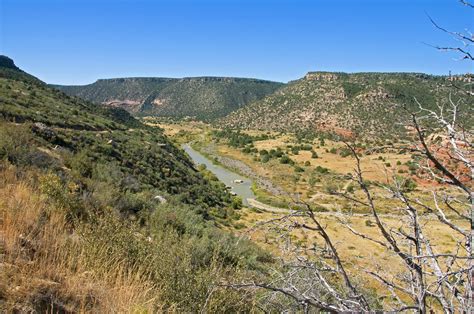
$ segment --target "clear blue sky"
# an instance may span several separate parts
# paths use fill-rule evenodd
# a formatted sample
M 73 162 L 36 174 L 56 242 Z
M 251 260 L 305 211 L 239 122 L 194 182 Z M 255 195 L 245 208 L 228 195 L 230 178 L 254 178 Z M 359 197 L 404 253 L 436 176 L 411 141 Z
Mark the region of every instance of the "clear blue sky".
M 453 54 L 437 52 L 422 42 L 443 45 L 454 43 L 449 36 L 434 29 L 427 17 L 427 12 L 442 25 L 453 30 L 473 29 L 473 11 L 463 6 L 456 0 L 266 0 L 176 0 L 172 1 L 128 0 L 0 0 L 0 53 L 12 57 L 18 66 L 49 83 L 68 84 L 86 84 L 101 78 L 139 76 L 181 77 L 186 76 L 228 76 L 251 77 L 281 81 L 297 79 L 309 71 L 319 70 L 352 72 L 371 71 L 410 71 L 440 74 L 473 72 L 468 61 L 456 61 Z

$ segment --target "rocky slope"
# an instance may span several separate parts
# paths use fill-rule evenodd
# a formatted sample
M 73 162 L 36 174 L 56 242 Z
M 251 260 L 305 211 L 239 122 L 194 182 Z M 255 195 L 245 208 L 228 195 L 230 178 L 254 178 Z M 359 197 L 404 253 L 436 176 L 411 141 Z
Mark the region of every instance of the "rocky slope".
M 433 76 L 416 73 L 359 73 L 353 74 L 321 72 L 310 72 L 304 78 L 291 82 L 283 88 L 264 98 L 234 112 L 219 121 L 219 125 L 225 127 L 297 132 L 307 131 L 315 133 L 320 132 L 345 136 L 380 137 L 397 137 L 405 133 L 405 128 L 403 124 L 409 117 L 403 106 L 412 109 L 416 108 L 415 98 L 426 107 L 433 108 L 438 103 L 447 102 L 450 92 L 454 98 L 463 98 L 462 94 L 451 86 L 451 82 L 445 77 Z M 465 96 L 463 109 L 469 108 L 468 100 Z

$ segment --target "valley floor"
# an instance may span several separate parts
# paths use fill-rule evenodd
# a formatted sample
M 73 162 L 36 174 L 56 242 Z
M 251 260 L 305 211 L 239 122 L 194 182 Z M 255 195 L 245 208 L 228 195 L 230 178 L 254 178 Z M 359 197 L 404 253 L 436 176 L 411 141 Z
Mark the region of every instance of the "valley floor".
M 231 145 L 228 138 L 216 137 L 218 130 L 202 123 L 188 122 L 158 124 L 177 142 L 193 142 L 193 146 L 209 158 L 220 164 L 253 180 L 256 199 L 249 200 L 249 206 L 240 210 L 240 219 L 231 227 L 231 231 L 250 239 L 278 256 L 291 258 L 287 249 L 289 241 L 298 248 L 299 254 L 311 256 L 317 246 L 324 250 L 323 240 L 314 233 L 295 229 L 288 233 L 287 225 L 279 222 L 297 212 L 296 202 L 302 201 L 313 207 L 340 251 L 341 256 L 352 273 L 360 275 L 363 269 L 377 270 L 386 269 L 385 265 L 390 265 L 390 272 L 394 276 L 403 269 L 403 262 L 390 251 L 355 234 L 352 230 L 377 240 L 382 239 L 373 217 L 367 209 L 335 194 L 336 190 L 346 192 L 356 198 L 362 197 L 362 192 L 354 188 L 354 184 L 349 174 L 353 172 L 355 165 L 354 159 L 344 153 L 345 143 L 316 139 L 300 142 L 291 134 L 254 132 L 250 131 L 244 133 L 254 137 L 250 145 L 239 147 Z M 361 165 L 367 180 L 376 183 L 386 183 L 394 176 L 402 176 L 413 181 L 413 194 L 429 202 L 431 184 L 414 176 L 412 156 L 408 153 L 401 153 L 395 149 L 389 150 L 377 149 L 367 146 L 362 149 Z M 399 206 L 394 198 L 382 188 L 375 188 L 374 197 L 384 223 L 392 229 L 396 230 L 406 224 Z M 427 214 L 423 216 L 424 224 L 430 224 L 428 237 L 436 240 L 432 244 L 441 252 L 448 252 L 456 242 L 458 238 L 446 224 L 440 223 L 435 215 Z M 280 150 L 292 160 L 291 164 L 281 162 L 281 158 L 271 158 L 262 162 L 262 150 Z M 293 146 L 311 145 L 307 150 L 292 150 Z M 376 290 L 381 284 L 371 278 L 371 286 Z M 301 222 L 305 219 L 296 217 L 291 219 Z M 254 139 L 266 134 L 266 139 Z M 465 223 L 456 220 L 461 226 Z

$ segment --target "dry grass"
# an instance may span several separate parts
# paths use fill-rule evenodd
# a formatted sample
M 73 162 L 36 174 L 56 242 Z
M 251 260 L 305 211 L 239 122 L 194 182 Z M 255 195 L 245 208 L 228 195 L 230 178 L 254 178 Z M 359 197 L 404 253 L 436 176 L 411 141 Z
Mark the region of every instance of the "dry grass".
M 147 125 L 153 126 L 157 126 L 163 129 L 166 136 L 172 137 L 176 135 L 181 131 L 190 133 L 191 134 L 196 135 L 200 134 L 203 129 L 207 129 L 208 125 L 202 122 L 195 121 L 183 123 L 177 123 L 173 124 L 167 123 L 157 123 L 152 120 L 144 118 Z
M 377 272 L 382 269 L 385 273 L 393 276 L 405 270 L 405 266 L 399 257 L 392 252 L 372 242 L 355 235 L 340 222 L 338 217 L 326 213 L 322 213 L 317 216 L 336 246 L 341 257 L 348 270 L 356 277 L 364 277 L 361 270 L 368 269 Z M 265 226 L 261 223 L 283 215 L 266 212 L 257 213 L 249 209 L 242 209 L 240 221 L 246 227 L 235 231 L 236 232 L 249 237 L 256 243 L 278 256 L 292 259 L 283 248 L 288 244 L 282 237 L 282 233 L 273 228 L 268 228 L 272 225 Z M 430 226 L 423 231 L 435 250 L 440 253 L 447 253 L 452 251 L 458 238 L 449 227 L 433 218 L 423 218 L 422 224 Z M 323 239 L 317 233 L 300 229 L 293 229 L 289 235 L 292 243 L 300 247 L 300 254 L 306 254 L 313 257 L 315 253 L 311 250 L 314 244 L 320 247 L 324 247 Z M 374 239 L 383 240 L 379 230 L 370 216 L 346 216 L 354 229 Z M 390 227 L 395 229 L 405 224 L 400 217 L 388 216 L 383 216 L 383 221 Z M 371 287 L 376 289 L 380 287 L 378 282 L 372 278 L 365 278 Z M 468 228 L 467 223 L 463 221 L 455 221 L 459 225 Z M 310 220 L 305 222 L 311 224 Z
M 350 157 L 343 157 L 338 154 L 334 154 L 326 151 L 327 150 L 345 148 L 344 144 L 340 142 L 336 142 L 328 140 L 325 141 L 325 146 L 317 148 L 319 142 L 315 140 L 313 144 L 313 150 L 318 153 L 319 158 L 315 159 L 311 159 L 311 152 L 307 151 L 300 151 L 298 155 L 292 155 L 291 158 L 299 164 L 304 164 L 304 162 L 309 161 L 312 167 L 321 166 L 327 168 L 336 173 L 345 174 L 352 171 L 355 165 L 354 159 Z M 406 166 L 395 167 L 398 160 L 403 164 L 411 159 L 411 154 L 380 153 L 378 154 L 361 157 L 361 165 L 364 170 L 366 180 L 381 181 L 386 181 L 385 171 L 387 168 L 385 163 L 390 163 L 392 167 L 388 167 L 388 171 L 402 169 L 406 170 Z M 255 142 L 255 147 L 260 150 L 265 149 L 270 150 L 278 147 L 285 149 L 287 145 L 297 145 L 295 139 L 287 135 L 283 135 L 273 139 Z M 378 159 L 379 156 L 383 157 L 384 161 Z
M 65 217 L 65 210 L 56 207 L 40 194 L 36 188 L 26 180 L 18 179 L 18 174 L 14 168 L 7 168 L 0 171 L 0 210 L 1 214 L 0 227 L 1 252 L 0 277 L 0 298 L 3 302 L 0 306 L 7 312 L 15 311 L 28 312 L 32 311 L 43 312 L 67 311 L 72 312 L 131 312 L 157 308 L 157 298 L 160 290 L 147 280 L 139 269 L 125 268 L 121 260 L 114 260 L 104 252 L 94 261 L 93 265 L 108 265 L 108 268 L 92 267 L 87 254 L 87 245 L 78 235 L 73 232 Z M 26 173 L 25 177 L 34 176 L 36 173 Z

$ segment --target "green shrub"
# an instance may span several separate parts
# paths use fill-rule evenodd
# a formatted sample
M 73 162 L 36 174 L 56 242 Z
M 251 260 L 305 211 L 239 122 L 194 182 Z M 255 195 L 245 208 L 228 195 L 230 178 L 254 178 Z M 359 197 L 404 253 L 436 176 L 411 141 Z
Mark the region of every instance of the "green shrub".
M 325 174 L 329 172 L 329 169 L 326 168 L 318 165 L 315 169 L 316 172 L 323 174 Z
M 295 172 L 304 172 L 304 168 L 301 167 L 297 165 L 296 164 L 294 168 Z
M 340 156 L 344 157 L 344 158 L 352 154 L 352 151 L 348 148 L 344 147 L 346 148 L 343 148 L 341 149 L 339 155 L 340 153 Z
M 287 155 L 283 155 L 280 159 L 280 163 L 283 164 L 292 164 L 294 163 L 291 158 Z
M 269 154 L 265 154 L 261 156 L 260 160 L 262 163 L 266 163 L 270 160 L 270 156 Z
M 239 196 L 233 196 L 232 198 L 231 207 L 234 209 L 238 209 L 242 208 L 242 198 Z

